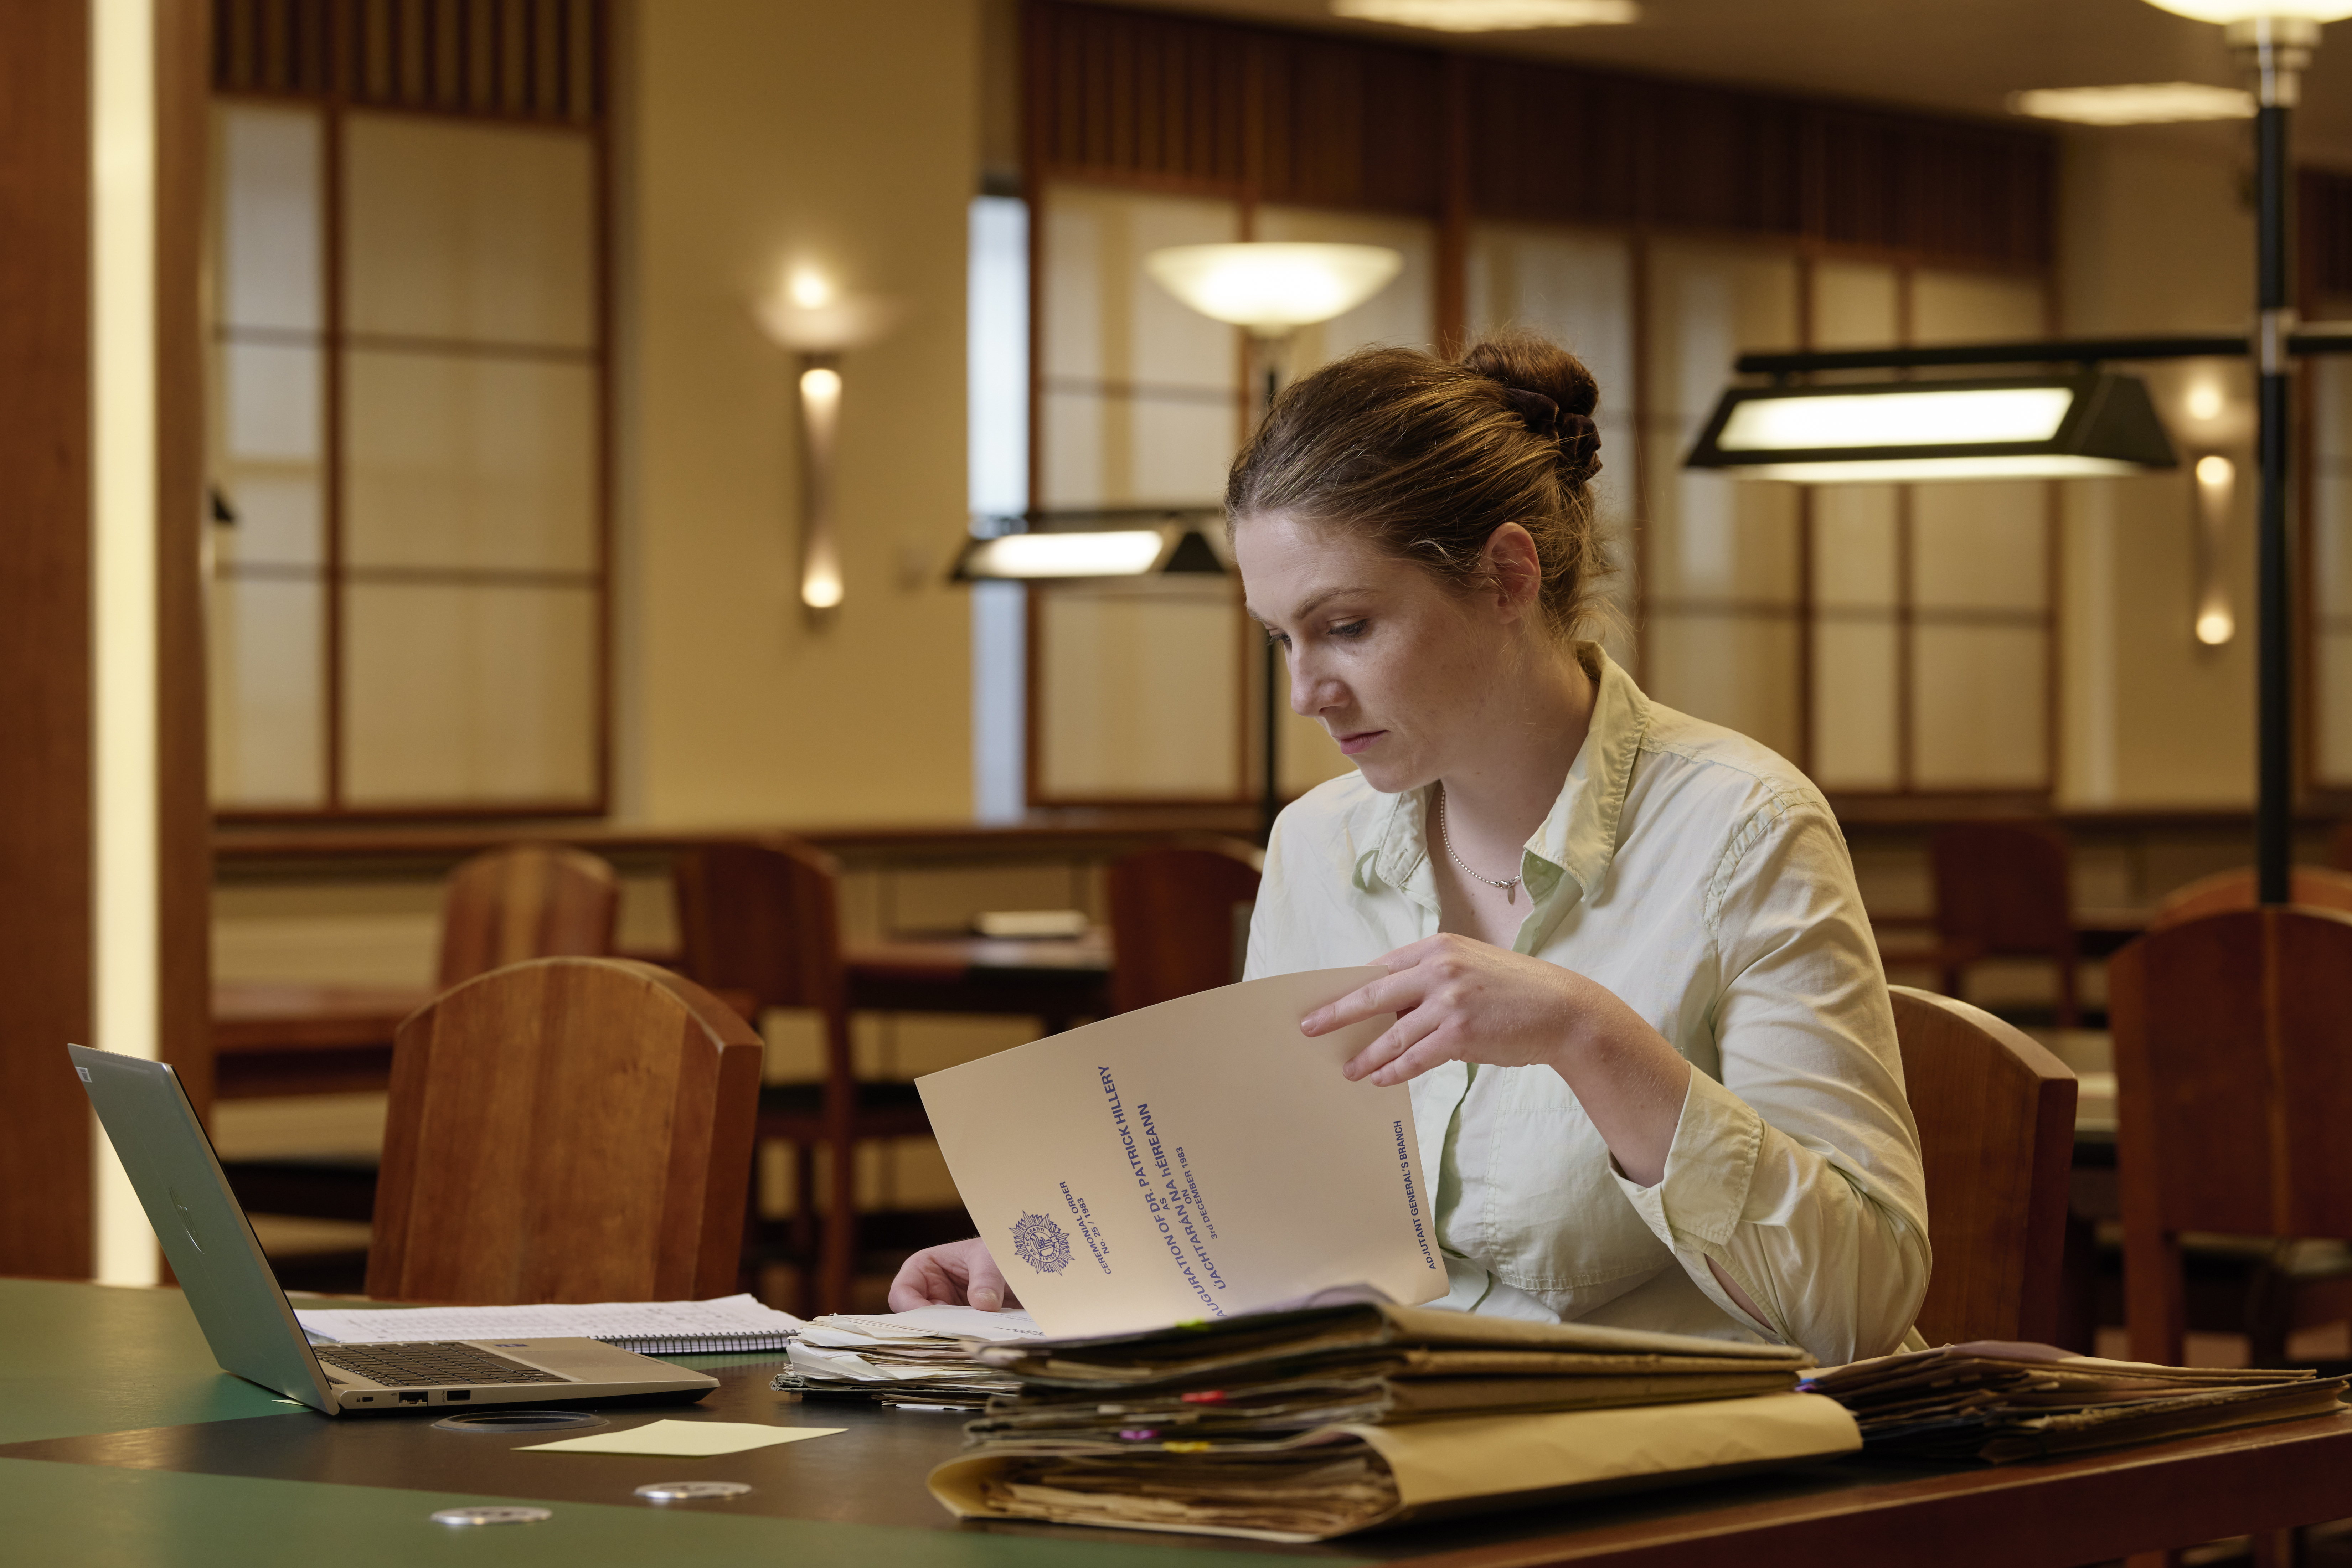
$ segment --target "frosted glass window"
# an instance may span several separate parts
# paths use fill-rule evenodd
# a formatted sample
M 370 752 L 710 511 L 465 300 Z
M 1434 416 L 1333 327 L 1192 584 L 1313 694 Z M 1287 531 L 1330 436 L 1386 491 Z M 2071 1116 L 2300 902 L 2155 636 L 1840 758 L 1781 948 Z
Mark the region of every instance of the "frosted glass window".
M 303 808 L 318 805 L 325 796 L 323 587 L 318 581 L 216 576 L 208 594 L 210 737 L 209 771 L 214 801 L 253 808 Z
M 1650 253 L 1648 325 L 1649 405 L 1657 423 L 1646 435 L 1644 455 L 1652 466 L 1643 673 L 1649 692 L 1668 705 L 1733 728 L 1795 759 L 1801 754 L 1800 664 L 1801 497 L 1795 487 L 1736 481 L 1682 469 L 1682 459 L 1744 352 L 1795 347 L 1798 338 L 1798 268 L 1789 256 L 1729 247 L 1664 243 Z
M 1827 790 L 1889 790 L 1900 787 L 1901 614 L 1900 563 L 1901 493 L 1892 486 L 1823 486 L 1810 493 L 1813 611 L 1811 773 Z
M 592 130 L 228 100 L 213 112 L 208 477 L 236 521 L 212 528 L 210 720 L 215 805 L 226 811 L 593 807 L 600 797 L 604 599 L 597 153 Z
M 344 121 L 346 168 L 346 329 L 353 333 L 588 349 L 596 342 L 593 145 L 585 134 L 401 115 L 352 114 Z
M 1913 275 L 1911 341 L 1922 344 L 2038 339 L 2045 335 L 2044 295 L 2041 283 L 2033 279 L 1920 268 Z
M 2031 789 L 2045 786 L 2048 777 L 2045 719 L 2048 692 L 2047 637 L 2039 628 L 1927 624 L 1914 630 L 1915 711 L 1913 784 L 1919 789 Z
M 1166 246 L 1231 241 L 1238 237 L 1238 209 L 1232 204 L 1065 186 L 1050 192 L 1044 220 L 1043 429 L 1044 468 L 1035 504 L 1059 509 L 1148 503 L 1213 504 L 1222 496 L 1224 476 L 1239 436 L 1240 334 L 1183 305 L 1143 272 L 1142 257 Z
M 595 374 L 587 364 L 353 350 L 345 361 L 347 557 L 356 566 L 399 565 L 589 572 L 595 567 Z
M 208 479 L 236 521 L 210 527 L 214 576 L 208 622 L 210 773 L 214 801 L 229 808 L 305 809 L 326 803 L 325 594 L 318 577 L 325 554 L 322 147 L 323 120 L 312 110 L 236 106 L 217 110 L 212 121 L 212 174 L 215 205 L 211 339 L 208 354 Z
M 2352 785 L 2352 362 L 2334 356 L 2315 356 L 2305 361 L 2304 373 L 2311 381 L 2313 483 L 2312 552 L 2314 762 L 2317 783 L 2338 787 Z
M 1228 594 L 1215 587 L 1154 584 L 1131 590 L 1068 587 L 1036 593 L 1043 670 L 1040 788 L 1049 797 L 1091 799 L 1231 798 L 1242 786 L 1241 714 L 1236 700 L 1243 673 L 1240 618 Z
M 1604 590 L 1617 615 L 1597 629 L 1612 657 L 1630 667 L 1634 657 L 1630 638 L 1634 605 L 1632 536 L 1635 468 L 1633 260 L 1630 245 L 1622 237 L 1531 226 L 1487 225 L 1474 228 L 1468 247 L 1466 307 L 1474 332 L 1518 326 L 1540 332 L 1574 353 L 1593 374 L 1601 394 L 1594 417 L 1601 438 L 1601 468 L 1591 487 L 1606 553 L 1614 571 Z
M 346 731 L 344 770 L 346 797 L 356 806 L 427 805 L 453 800 L 527 803 L 576 800 L 594 795 L 596 594 L 589 589 L 362 583 L 347 589 L 346 699 L 354 721 Z

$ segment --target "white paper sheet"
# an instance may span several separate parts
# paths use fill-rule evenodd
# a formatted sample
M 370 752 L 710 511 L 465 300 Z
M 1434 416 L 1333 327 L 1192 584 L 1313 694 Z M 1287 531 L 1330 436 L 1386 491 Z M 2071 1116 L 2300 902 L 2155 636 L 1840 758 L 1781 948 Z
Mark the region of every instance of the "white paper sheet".
M 1128 1014 L 923 1078 L 917 1082 L 943 1154 L 990 1250 L 1036 1322 L 1052 1336 L 1114 1332 L 1235 1314 L 1336 1285 L 1371 1284 L 1403 1304 L 1433 1300 L 1446 1290 L 1407 1089 L 1347 1082 L 1339 1067 L 1383 1031 L 1386 1017 L 1313 1040 L 1298 1033 L 1299 1019 L 1385 972 L 1356 967 L 1268 977 Z

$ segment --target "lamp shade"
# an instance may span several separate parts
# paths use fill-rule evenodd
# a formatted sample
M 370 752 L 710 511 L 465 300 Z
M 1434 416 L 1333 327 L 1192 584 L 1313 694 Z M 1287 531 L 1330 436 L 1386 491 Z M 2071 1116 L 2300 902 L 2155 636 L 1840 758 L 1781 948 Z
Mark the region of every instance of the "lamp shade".
M 1731 477 L 1817 483 L 2119 476 L 2176 467 L 2172 447 L 2142 382 L 2123 374 L 2094 373 L 2074 375 L 1804 387 L 1735 388 L 1726 393 L 1685 465 L 1690 468 L 1719 470 Z
M 972 539 L 964 546 L 951 574 L 951 581 L 1045 581 L 1224 574 L 1224 565 L 1198 529 L 1178 523 L 1155 526 L 1087 530 L 1055 529 Z
M 1280 338 L 1297 328 L 1338 317 L 1378 293 L 1402 269 L 1403 255 L 1389 247 L 1357 244 L 1252 242 L 1176 247 L 1153 251 L 1144 258 L 1150 275 L 1186 305 L 1215 320 L 1244 327 L 1258 337 Z
M 2197 20 L 2223 25 L 2260 19 L 2293 19 L 2323 24 L 2352 16 L 2352 0 L 2147 0 L 2160 9 Z
M 1341 17 L 1461 33 L 1630 24 L 1641 19 L 1639 0 L 1332 0 L 1331 13 Z

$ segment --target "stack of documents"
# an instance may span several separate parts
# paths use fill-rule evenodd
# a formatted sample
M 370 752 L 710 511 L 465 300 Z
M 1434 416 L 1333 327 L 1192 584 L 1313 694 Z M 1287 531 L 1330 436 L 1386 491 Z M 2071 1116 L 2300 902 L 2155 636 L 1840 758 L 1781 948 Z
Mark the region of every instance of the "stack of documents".
M 1832 1401 L 1792 1391 L 1809 1359 L 1799 1350 L 1571 1324 L 1538 1323 L 1368 1302 L 1256 1314 L 1090 1340 L 1000 1342 L 979 1350 L 978 1360 L 1017 1378 L 1020 1389 L 970 1425 L 968 1452 L 932 1473 L 932 1492 L 959 1517 L 1009 1517 L 1306 1542 L 1434 1514 L 1507 1507 L 1767 1467 L 1859 1448 L 1853 1421 Z
M 1841 1403 L 1855 1415 L 1872 1454 L 1927 1459 L 1980 1459 L 1993 1463 L 2131 1444 L 2336 1411 L 2347 1385 L 2345 1378 L 2320 1380 L 2309 1369 L 2251 1370 L 2171 1367 L 2079 1356 L 2042 1344 L 1982 1342 L 1861 1362 L 1815 1375 L 1804 1386 Z
M 1002 1370 L 982 1364 L 973 1358 L 983 1345 L 1039 1338 L 1040 1331 L 1025 1313 L 1016 1310 L 992 1313 L 958 1306 L 934 1306 L 893 1315 L 832 1314 L 805 1327 L 788 1350 L 793 1370 L 773 1378 L 772 1387 L 812 1397 L 870 1398 L 885 1404 L 982 1407 L 992 1396 L 1015 1392 L 1019 1384 Z

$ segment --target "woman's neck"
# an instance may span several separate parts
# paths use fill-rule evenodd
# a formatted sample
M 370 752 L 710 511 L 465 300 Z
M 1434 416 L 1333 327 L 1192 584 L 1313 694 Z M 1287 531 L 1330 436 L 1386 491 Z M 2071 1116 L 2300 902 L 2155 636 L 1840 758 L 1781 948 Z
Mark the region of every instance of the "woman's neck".
M 1476 864 L 1515 863 L 1517 848 L 1533 834 L 1555 804 L 1587 733 L 1596 700 L 1596 683 L 1579 660 L 1572 646 L 1546 637 L 1509 662 L 1507 673 L 1465 722 L 1465 734 L 1442 776 L 1449 831 L 1466 855 L 1474 844 L 1481 853 Z

